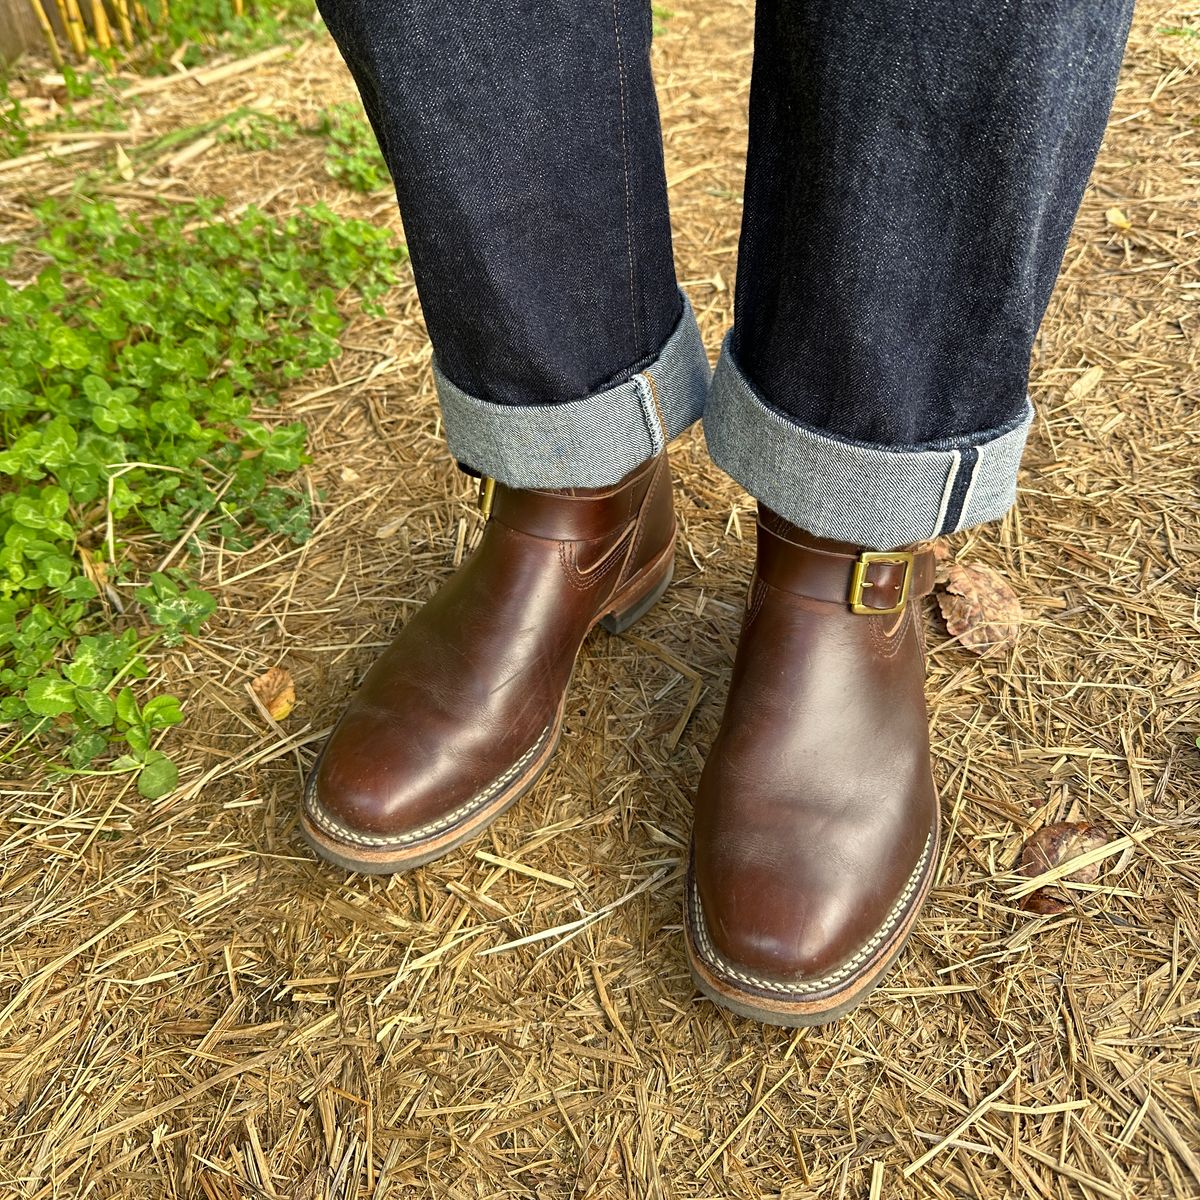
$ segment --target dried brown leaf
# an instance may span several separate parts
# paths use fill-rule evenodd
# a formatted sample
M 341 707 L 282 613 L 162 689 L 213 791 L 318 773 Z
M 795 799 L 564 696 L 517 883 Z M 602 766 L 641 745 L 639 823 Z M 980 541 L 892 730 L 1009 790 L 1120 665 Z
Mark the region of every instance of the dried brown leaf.
M 946 579 L 944 591 L 938 593 L 937 600 L 949 633 L 965 647 L 977 654 L 983 655 L 999 649 L 1016 639 L 1022 618 L 1022 611 L 1015 593 L 1004 577 L 990 568 L 976 564 L 952 564 L 945 568 Z
M 930 546 L 934 560 L 934 580 L 936 585 L 943 585 L 948 581 L 950 568 L 954 565 L 954 554 L 949 545 L 944 539 L 939 538 L 933 541 Z
M 1045 826 L 1032 835 L 1023 846 L 1018 871 L 1028 878 L 1033 878 L 1062 864 L 1096 849 L 1111 840 L 1111 831 L 1103 824 L 1086 822 L 1058 822 Z M 1022 908 L 1039 915 L 1050 915 L 1064 911 L 1072 905 L 1068 893 L 1056 884 L 1049 884 L 1033 892 L 1022 901 Z M 1097 861 L 1065 876 L 1063 880 L 1081 883 L 1092 883 L 1100 876 L 1101 864 Z
M 280 667 L 272 667 L 253 681 L 250 686 L 256 696 L 273 720 L 282 721 L 290 714 L 296 704 L 296 696 L 293 678 L 287 669 Z

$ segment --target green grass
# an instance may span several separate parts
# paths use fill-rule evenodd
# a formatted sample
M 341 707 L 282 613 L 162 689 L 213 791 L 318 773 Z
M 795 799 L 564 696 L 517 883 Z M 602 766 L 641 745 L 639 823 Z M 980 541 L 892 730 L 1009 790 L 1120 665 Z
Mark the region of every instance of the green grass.
M 390 178 L 377 142 L 359 103 L 351 102 L 326 109 L 317 132 L 327 138 L 326 159 L 326 171 L 332 178 L 355 190 L 366 193 L 377 191 L 387 186 Z
M 302 131 L 295 122 L 257 111 L 241 108 L 228 115 L 222 123 L 223 127 L 218 134 L 219 140 L 235 145 L 246 151 L 261 151 L 279 148 L 283 143 L 299 136 Z
M 305 460 L 305 428 L 298 422 L 251 416 L 273 402 L 280 388 L 337 357 L 346 299 L 374 308 L 403 252 L 382 229 L 339 218 L 320 205 L 278 221 L 252 209 L 226 220 L 214 203 L 184 204 L 153 220 L 124 216 L 111 204 L 78 199 L 39 207 L 35 254 L 12 245 L 0 249 L 0 501 L 0 721 L 10 732 L 6 757 L 25 747 L 63 771 L 137 772 L 142 793 L 159 796 L 175 785 L 175 767 L 158 748 L 159 732 L 183 717 L 173 696 L 142 696 L 148 649 L 197 633 L 218 604 L 192 577 L 187 550 L 205 539 L 243 550 L 270 533 L 302 542 L 309 534 L 308 499 L 288 478 Z M 162 573 L 152 568 L 195 525 L 177 565 Z
M 155 32 L 139 37 L 135 46 L 128 48 L 119 44 L 108 50 L 93 49 L 87 63 L 67 62 L 62 71 L 65 95 L 63 112 L 37 130 L 44 135 L 87 128 L 126 129 L 128 115 L 120 97 L 129 72 L 150 76 L 174 73 L 177 63 L 186 68 L 197 67 L 216 54 L 245 56 L 300 36 L 318 25 L 314 0 L 272 0 L 271 4 L 247 1 L 243 15 L 238 17 L 230 0 L 176 0 L 168 6 L 165 20 L 161 0 L 147 0 L 146 8 Z M 20 97 L 13 92 L 13 72 L 23 69 L 22 59 L 10 68 L 0 67 L 0 160 L 15 157 L 31 149 L 31 134 Z M 73 102 L 84 99 L 101 101 L 80 118 L 73 110 Z
M 170 60 L 181 46 L 185 48 L 180 61 L 185 68 L 199 65 L 216 50 L 237 55 L 247 55 L 280 43 L 295 33 L 312 27 L 316 19 L 315 0 L 246 0 L 243 15 L 237 16 L 231 0 L 170 0 L 166 22 L 161 19 L 161 0 L 144 0 L 148 14 L 161 32 L 146 42 L 142 60 L 145 65 L 158 69 L 175 69 Z
M 86 121 L 77 120 L 71 109 L 72 101 L 92 98 L 103 75 L 98 70 L 78 70 L 68 65 L 63 72 L 66 99 L 64 112 L 51 121 L 39 127 L 38 132 L 51 133 L 82 128 L 97 129 L 126 129 L 125 117 L 114 97 L 107 96 L 87 113 Z M 27 123 L 23 101 L 13 93 L 9 74 L 0 66 L 0 160 L 16 157 L 32 149 L 32 131 Z

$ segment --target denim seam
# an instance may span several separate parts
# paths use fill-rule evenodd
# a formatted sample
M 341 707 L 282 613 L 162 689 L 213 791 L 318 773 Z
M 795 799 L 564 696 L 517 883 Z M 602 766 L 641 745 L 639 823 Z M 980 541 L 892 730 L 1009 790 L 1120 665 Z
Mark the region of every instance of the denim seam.
M 1000 427 L 957 440 L 958 445 L 894 446 L 865 444 L 836 437 L 794 421 L 764 399 L 736 363 L 727 336 L 714 377 L 704 417 L 705 434 L 712 459 L 768 508 L 813 534 L 886 551 L 1002 517 L 1015 500 L 1017 471 L 1034 412 L 1027 398 L 1024 414 Z M 964 485 L 961 506 L 955 507 L 956 493 Z
M 940 530 L 944 525 L 957 476 L 961 466 L 962 456 L 959 450 L 955 449 L 950 452 L 952 456 L 952 466 L 948 473 L 942 496 L 941 502 L 935 522 L 935 527 Z
M 626 124 L 625 77 L 619 19 L 619 0 L 613 0 L 612 10 L 617 59 L 619 94 L 619 121 L 623 174 L 624 198 L 627 250 L 629 266 L 630 302 L 630 315 L 634 338 L 633 350 L 636 354 L 641 349 L 642 339 L 641 324 L 637 309 L 636 278 L 633 243 L 632 204 Z
M 964 497 L 959 518 L 955 526 L 955 532 L 963 528 L 969 508 L 978 475 L 980 459 L 977 455 Z

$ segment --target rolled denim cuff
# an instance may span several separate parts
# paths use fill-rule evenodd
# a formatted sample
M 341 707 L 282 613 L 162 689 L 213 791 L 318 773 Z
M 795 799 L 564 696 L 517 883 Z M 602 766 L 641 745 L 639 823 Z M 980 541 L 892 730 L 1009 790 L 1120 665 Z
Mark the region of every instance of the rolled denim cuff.
M 514 488 L 606 487 L 617 483 L 639 465 L 658 454 L 669 441 L 697 421 L 703 412 L 711 372 L 692 308 L 684 296 L 682 316 L 655 360 L 623 383 L 574 401 L 550 405 L 499 405 L 468 394 L 447 378 L 434 362 L 434 376 L 450 451 L 459 463 Z
M 711 458 L 760 502 L 813 535 L 887 551 L 1001 517 L 1015 501 L 1018 469 L 1033 415 L 1031 403 L 1018 418 L 1001 427 L 969 436 L 916 446 L 884 446 L 839 439 L 788 418 L 767 403 L 735 362 L 727 335 L 715 372 L 704 416 L 705 435 Z

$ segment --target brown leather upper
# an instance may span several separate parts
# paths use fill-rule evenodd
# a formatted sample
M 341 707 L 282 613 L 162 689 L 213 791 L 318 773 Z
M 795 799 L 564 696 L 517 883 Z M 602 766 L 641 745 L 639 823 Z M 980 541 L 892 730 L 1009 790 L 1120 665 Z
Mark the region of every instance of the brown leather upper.
M 851 577 L 862 548 L 813 538 L 760 508 L 757 562 L 722 725 L 706 762 L 697 796 L 693 871 L 708 935 L 718 954 L 753 977 L 782 981 L 817 980 L 854 957 L 876 938 L 933 849 L 938 809 L 930 763 L 922 644 L 916 603 L 893 615 L 858 615 L 850 609 Z M 870 608 L 891 609 L 902 592 L 904 565 L 876 561 L 867 566 L 861 602 Z M 910 601 L 930 591 L 934 562 L 928 547 L 913 551 Z
M 438 821 L 507 772 L 540 740 L 555 733 L 576 654 L 591 626 L 670 553 L 675 531 L 669 467 L 664 453 L 610 488 L 566 491 L 518 490 L 496 485 L 491 514 L 477 549 L 405 627 L 368 673 L 331 736 L 319 760 L 309 801 L 327 829 L 338 826 L 373 835 L 403 834 Z

